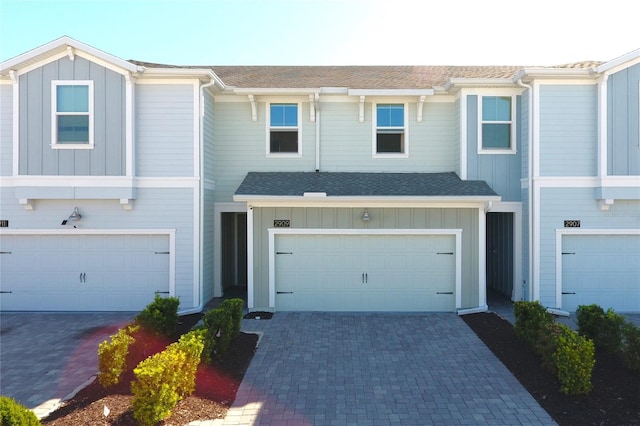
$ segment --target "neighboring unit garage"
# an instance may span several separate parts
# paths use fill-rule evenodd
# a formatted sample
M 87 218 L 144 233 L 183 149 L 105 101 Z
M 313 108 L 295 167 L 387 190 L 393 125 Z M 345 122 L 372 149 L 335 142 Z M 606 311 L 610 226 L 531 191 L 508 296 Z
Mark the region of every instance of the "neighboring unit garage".
M 580 305 L 598 304 L 604 309 L 612 308 L 617 312 L 640 312 L 640 230 L 614 230 L 569 232 L 565 230 L 557 233 L 558 252 L 556 255 L 558 263 L 558 296 L 563 310 L 573 312 Z
M 350 230 L 271 230 L 270 269 L 270 289 L 277 311 L 454 311 L 459 305 L 460 281 L 460 230 Z
M 22 231 L 2 231 L 0 246 L 0 306 L 1 310 L 56 311 L 139 311 L 152 301 L 156 293 L 164 296 L 173 295 L 174 257 L 175 236 L 173 230 L 127 230 L 109 231 L 88 230 L 49 232 L 38 230 Z

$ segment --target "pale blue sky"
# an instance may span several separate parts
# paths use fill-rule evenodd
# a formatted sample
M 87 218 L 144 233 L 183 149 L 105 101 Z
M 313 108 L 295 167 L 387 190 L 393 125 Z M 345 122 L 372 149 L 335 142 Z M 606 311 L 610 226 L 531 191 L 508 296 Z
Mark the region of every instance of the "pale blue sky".
M 628 0 L 608 0 L 597 5 L 581 0 L 540 0 L 525 3 L 511 0 L 292 0 L 0 0 L 0 62 L 65 35 L 121 58 L 180 65 L 437 65 L 550 65 L 587 60 L 610 60 L 640 47 L 637 12 L 630 9 L 634 3 Z

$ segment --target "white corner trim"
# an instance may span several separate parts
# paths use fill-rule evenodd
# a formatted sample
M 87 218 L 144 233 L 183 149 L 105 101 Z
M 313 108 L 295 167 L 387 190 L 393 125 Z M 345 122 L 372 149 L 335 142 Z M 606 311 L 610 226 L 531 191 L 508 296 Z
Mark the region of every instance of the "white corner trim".
M 460 131 L 460 177 L 463 181 L 467 179 L 467 142 L 468 144 L 467 135 L 468 130 L 467 127 L 467 107 L 468 109 L 467 98 L 468 98 L 467 94 L 463 92 L 463 93 L 460 97 L 460 121 L 459 125 Z
M 365 98 L 367 98 L 363 95 L 362 94 L 359 98 L 359 123 L 363 123 L 364 121 L 364 110 Z

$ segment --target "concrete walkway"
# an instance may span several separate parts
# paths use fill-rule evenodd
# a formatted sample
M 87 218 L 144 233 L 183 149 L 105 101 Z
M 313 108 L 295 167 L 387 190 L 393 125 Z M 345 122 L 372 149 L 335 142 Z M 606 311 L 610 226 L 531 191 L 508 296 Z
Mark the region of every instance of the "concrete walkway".
M 480 424 L 503 425 L 526 424 L 555 424 L 551 418 L 456 314 L 428 314 L 414 315 L 392 314 L 278 313 L 270 320 L 244 320 L 243 330 L 264 333 L 252 362 L 239 389 L 235 403 L 224 420 L 192 423 L 203 425 L 424 425 Z

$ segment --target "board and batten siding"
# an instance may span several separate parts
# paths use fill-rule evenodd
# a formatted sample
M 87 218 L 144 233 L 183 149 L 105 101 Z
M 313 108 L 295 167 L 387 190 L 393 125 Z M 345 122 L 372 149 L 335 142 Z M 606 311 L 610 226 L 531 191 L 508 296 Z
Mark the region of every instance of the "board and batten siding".
M 213 167 L 216 185 L 215 202 L 231 202 L 233 195 L 249 171 L 273 172 L 300 171 L 315 171 L 315 124 L 309 122 L 309 103 L 302 103 L 301 119 L 302 133 L 302 157 L 290 157 L 282 158 L 266 156 L 266 143 L 267 133 L 265 117 L 266 103 L 258 102 L 257 107 L 258 111 L 256 123 L 251 120 L 251 105 L 247 102 L 216 102 L 214 106 L 215 121 L 213 155 Z
M 462 176 L 462 150 L 462 110 L 461 112 L 462 105 L 461 98 L 457 97 L 454 103 L 454 121 L 455 125 L 454 130 L 454 148 L 455 166 L 454 170 L 458 176 Z
M 80 57 L 76 57 L 74 61 L 64 57 L 23 74 L 19 78 L 19 175 L 103 176 L 125 176 L 125 81 L 122 75 Z M 52 109 L 51 102 L 53 80 L 92 80 L 94 85 L 94 149 L 52 149 Z
M 539 105 L 540 115 L 539 144 L 540 160 L 540 176 L 596 176 L 597 169 L 597 85 L 541 85 Z
M 215 214 L 214 191 L 205 189 L 203 192 L 203 200 L 202 235 L 201 233 L 202 245 L 202 255 L 201 259 L 203 294 L 203 302 L 206 303 L 214 297 L 215 275 L 214 258 L 215 260 L 215 246 L 214 242 L 215 230 Z
M 540 281 L 540 300 L 543 305 L 549 307 L 555 307 L 556 301 L 556 234 L 555 230 L 564 228 L 564 220 L 581 220 L 581 229 L 640 229 L 640 201 L 618 200 L 612 205 L 608 211 L 601 211 L 594 199 L 594 188 L 542 188 L 540 203 L 540 269 L 539 273 Z
M 521 163 L 521 171 L 520 178 L 527 178 L 529 173 L 529 159 L 530 151 L 529 143 L 530 115 L 529 103 L 530 91 L 528 88 L 521 96 L 518 125 L 518 131 L 519 135 L 518 144 L 518 150 Z
M 607 83 L 607 110 L 608 114 L 607 121 L 607 139 L 608 143 L 607 164 L 609 175 L 632 176 L 640 175 L 640 110 L 640 63 L 633 66 L 617 72 L 610 76 Z
M 74 207 L 78 207 L 83 217 L 77 225 L 80 229 L 176 229 L 175 278 L 175 295 L 181 299 L 180 310 L 193 308 L 194 270 L 195 255 L 194 250 L 194 225 L 193 220 L 194 190 L 190 188 L 138 188 L 134 208 L 128 211 L 123 209 L 117 200 L 52 200 L 42 199 L 37 201 L 37 208 L 27 211 L 17 202 L 12 191 L 1 191 L 2 219 L 9 220 L 9 229 L 64 229 L 60 222 L 69 216 Z
M 215 153 L 214 149 L 215 137 L 214 133 L 215 123 L 215 117 L 214 110 L 215 106 L 213 98 L 209 92 L 205 90 L 204 93 L 204 110 L 202 120 L 202 132 L 203 142 L 202 140 L 203 150 L 202 155 L 203 167 L 202 174 L 204 179 L 213 180 L 215 179 L 214 168 L 214 157 Z
M 253 211 L 254 227 L 253 240 L 254 248 L 254 309 L 269 308 L 269 260 L 268 229 L 273 227 L 273 221 L 277 219 L 290 219 L 292 228 L 335 229 L 462 229 L 462 308 L 478 307 L 478 260 L 479 256 L 478 245 L 478 209 L 451 209 L 435 208 L 431 209 L 391 208 L 369 208 L 368 211 L 373 220 L 365 223 L 361 219 L 363 209 L 357 208 L 260 208 L 254 207 Z
M 137 84 L 136 89 L 136 117 L 135 172 L 137 176 L 146 177 L 183 177 L 194 176 L 194 140 L 195 136 L 194 119 L 197 115 L 194 91 L 198 91 L 198 85 L 194 84 Z
M 521 191 L 522 207 L 522 230 L 521 228 L 522 236 L 521 245 L 522 283 L 514 283 L 514 285 L 522 285 L 522 300 L 531 300 L 531 284 L 529 276 L 530 272 L 530 263 L 529 259 L 530 251 L 530 238 L 531 238 L 529 230 L 529 193 L 527 188 L 523 188 Z
M 478 154 L 478 141 L 480 129 L 478 127 L 478 103 L 480 99 L 478 95 L 469 95 L 467 99 L 467 180 L 483 180 L 497 193 L 502 197 L 502 201 L 520 201 L 521 154 L 520 149 L 522 142 L 521 131 L 516 133 L 516 154 Z M 516 96 L 516 111 L 515 124 L 518 131 L 522 116 L 521 107 L 522 103 L 521 96 Z
M 13 173 L 13 85 L 5 84 L 0 84 L 0 176 L 11 176 Z

